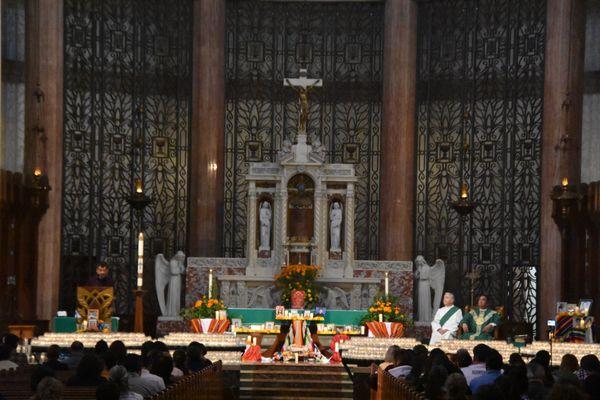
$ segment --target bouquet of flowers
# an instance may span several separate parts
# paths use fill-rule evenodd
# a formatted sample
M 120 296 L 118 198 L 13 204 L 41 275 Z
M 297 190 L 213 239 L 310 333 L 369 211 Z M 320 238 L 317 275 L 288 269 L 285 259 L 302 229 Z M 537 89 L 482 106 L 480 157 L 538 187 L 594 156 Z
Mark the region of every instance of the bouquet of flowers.
M 298 265 L 290 265 L 283 267 L 280 273 L 275 276 L 276 285 L 282 289 L 281 299 L 283 304 L 287 307 L 289 307 L 291 302 L 291 297 L 292 291 L 305 291 L 305 300 L 307 304 L 315 304 L 318 300 L 316 281 L 320 269 L 318 266 L 297 264 Z
M 368 312 L 361 320 L 361 325 L 373 321 L 379 321 L 379 315 L 382 315 L 383 322 L 401 322 L 405 327 L 412 326 L 412 320 L 402 312 L 398 304 L 398 299 L 393 296 L 387 296 L 381 295 L 375 297 L 371 306 L 369 307 Z
M 215 318 L 216 312 L 227 309 L 223 302 L 218 299 L 208 299 L 205 295 L 201 299 L 196 301 L 193 307 L 184 308 L 180 311 L 180 315 L 186 320 L 198 319 L 207 318 Z

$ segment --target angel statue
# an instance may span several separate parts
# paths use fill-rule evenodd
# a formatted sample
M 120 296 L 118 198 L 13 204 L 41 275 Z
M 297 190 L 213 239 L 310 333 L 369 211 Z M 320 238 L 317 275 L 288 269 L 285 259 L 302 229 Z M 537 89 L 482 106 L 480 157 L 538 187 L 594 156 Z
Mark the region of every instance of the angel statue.
M 341 252 L 340 241 L 341 237 L 342 213 L 342 208 L 341 203 L 337 202 L 333 202 L 330 208 L 330 252 Z
M 162 254 L 157 254 L 155 262 L 155 280 L 157 296 L 161 312 L 163 316 L 171 317 L 175 317 L 179 316 L 180 308 L 181 284 L 181 275 L 185 273 L 185 268 L 184 264 L 186 256 L 182 251 L 178 251 L 169 262 Z M 168 284 L 168 296 L 165 296 L 165 290 Z
M 443 293 L 445 278 L 445 264 L 441 259 L 437 259 L 433 266 L 429 266 L 423 256 L 419 255 L 415 261 L 416 266 L 415 273 L 415 277 L 418 281 L 418 321 L 430 322 L 437 311 L 439 307 Z M 433 306 L 432 308 L 431 293 L 432 288 L 434 292 Z

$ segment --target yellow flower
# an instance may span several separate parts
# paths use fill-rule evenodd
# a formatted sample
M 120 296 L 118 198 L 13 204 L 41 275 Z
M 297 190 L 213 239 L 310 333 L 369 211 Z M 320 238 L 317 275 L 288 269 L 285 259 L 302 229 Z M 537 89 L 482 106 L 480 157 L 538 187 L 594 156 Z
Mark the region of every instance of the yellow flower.
M 196 301 L 194 306 L 197 308 L 201 307 L 202 306 L 202 302 L 203 301 L 200 300 Z

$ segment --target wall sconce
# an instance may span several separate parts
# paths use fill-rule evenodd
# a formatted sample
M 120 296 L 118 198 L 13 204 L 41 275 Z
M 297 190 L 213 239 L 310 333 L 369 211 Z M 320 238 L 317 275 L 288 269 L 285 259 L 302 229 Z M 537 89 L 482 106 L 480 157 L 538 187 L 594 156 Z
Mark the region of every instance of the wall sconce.
M 133 209 L 134 208 L 138 213 L 140 217 L 145 207 L 151 203 L 152 199 L 144 194 L 143 189 L 142 183 L 141 179 L 136 179 L 134 184 L 135 188 L 134 194 L 127 198 L 127 201 Z
M 573 212 L 577 211 L 577 206 L 581 197 L 577 191 L 577 189 L 569 185 L 568 177 L 563 177 L 560 185 L 555 186 L 550 196 L 553 202 L 553 213 L 552 215 L 555 222 L 563 232 L 566 227 Z
M 215 172 L 216 172 L 218 168 L 217 163 L 213 161 L 209 163 L 209 171 L 214 173 Z
M 471 213 L 478 204 L 469 199 L 468 187 L 466 183 L 463 183 L 461 186 L 460 197 L 458 201 L 454 201 L 450 202 L 450 206 L 461 216 L 465 217 Z

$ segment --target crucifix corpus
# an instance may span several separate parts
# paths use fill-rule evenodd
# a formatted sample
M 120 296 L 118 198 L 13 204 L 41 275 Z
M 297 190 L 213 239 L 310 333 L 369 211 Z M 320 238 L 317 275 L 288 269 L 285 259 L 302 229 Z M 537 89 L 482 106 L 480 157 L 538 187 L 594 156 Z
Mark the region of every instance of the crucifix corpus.
M 297 92 L 299 96 L 299 120 L 298 133 L 302 134 L 306 134 L 306 125 L 308 117 L 308 94 L 314 87 L 322 87 L 322 79 L 307 78 L 307 69 L 301 67 L 298 78 L 284 78 L 284 86 L 289 86 Z
M 467 279 L 471 280 L 470 281 L 470 290 L 471 304 L 473 307 L 474 303 L 474 296 L 475 282 L 479 277 L 479 271 L 473 270 L 472 271 L 466 274 Z

